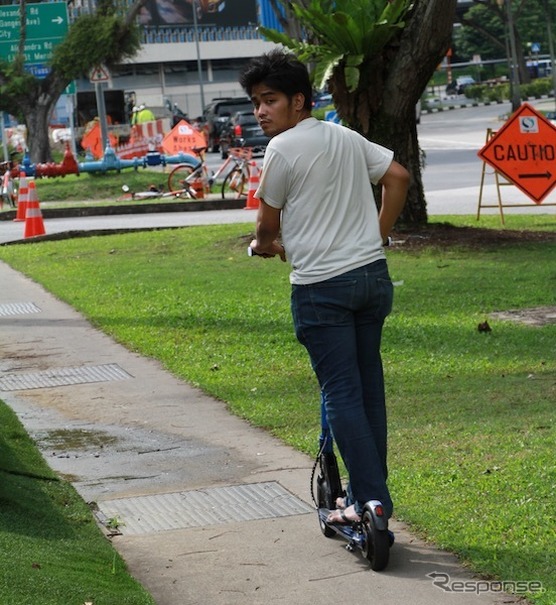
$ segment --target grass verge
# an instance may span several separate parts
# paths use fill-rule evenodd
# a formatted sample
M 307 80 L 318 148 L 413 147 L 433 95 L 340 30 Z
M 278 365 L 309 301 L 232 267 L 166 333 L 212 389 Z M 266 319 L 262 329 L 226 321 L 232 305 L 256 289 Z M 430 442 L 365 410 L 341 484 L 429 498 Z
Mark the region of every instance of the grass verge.
M 546 242 L 484 247 L 480 249 L 424 247 L 413 251 L 392 248 L 388 253 L 393 280 L 398 283 L 394 311 L 385 328 L 383 351 L 389 400 L 391 481 L 397 515 L 426 537 L 461 556 L 474 570 L 488 577 L 517 582 L 540 581 L 546 592 L 527 595 L 541 605 L 550 605 L 556 601 L 555 559 L 556 475 L 553 460 L 556 438 L 554 402 L 556 398 L 556 326 L 533 327 L 488 318 L 493 332 L 481 333 L 476 328 L 490 312 L 556 304 L 556 279 L 553 262 L 556 244 Z M 91 321 L 131 349 L 161 360 L 172 372 L 227 402 L 231 410 L 305 452 L 315 454 L 318 432 L 318 389 L 305 353 L 292 334 L 286 264 L 249 258 L 244 253 L 253 226 L 232 225 L 132 234 L 0 248 L 0 257 L 35 279 L 89 317 Z M 530 226 L 528 218 L 512 219 L 512 225 Z M 555 229 L 544 215 L 542 228 Z
M 154 605 L 153 599 L 127 572 L 125 564 L 96 525 L 88 507 L 71 486 L 52 472 L 12 411 L 0 400 L 0 600 L 3 605 L 82 605 L 88 602 L 98 605 Z
M 77 201 L 84 201 L 95 202 L 100 205 L 107 202 L 116 203 L 124 194 L 121 187 L 126 184 L 133 192 L 147 191 L 151 185 L 167 192 L 167 185 L 168 173 L 172 167 L 168 167 L 165 171 L 140 168 L 138 170 L 128 169 L 120 173 L 110 172 L 105 174 L 95 173 L 85 173 L 78 175 L 69 174 L 63 177 L 38 179 L 35 180 L 38 198 L 41 203 L 48 202 L 50 207 L 54 205 L 61 206 L 75 206 Z M 3 211 L 11 209 L 4 205 Z

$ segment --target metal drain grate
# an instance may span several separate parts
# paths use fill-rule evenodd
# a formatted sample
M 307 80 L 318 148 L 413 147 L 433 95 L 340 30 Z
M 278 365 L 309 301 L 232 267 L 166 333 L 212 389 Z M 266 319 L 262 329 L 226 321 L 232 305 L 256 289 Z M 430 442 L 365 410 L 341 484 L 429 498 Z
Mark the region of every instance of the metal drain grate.
M 31 302 L 26 302 L 22 303 L 8 303 L 0 304 L 0 317 L 17 315 L 41 312 L 41 309 Z
M 276 482 L 261 483 L 227 487 L 212 488 L 203 490 L 161 494 L 111 500 L 98 503 L 101 515 L 106 519 L 118 519 L 119 529 L 124 535 L 137 535 L 169 530 L 182 529 L 236 522 L 265 519 L 310 513 L 314 510 L 311 506 L 295 497 Z
M 63 386 L 120 380 L 132 378 L 133 377 L 116 364 L 105 364 L 105 365 L 82 367 L 59 368 L 32 373 L 24 374 L 9 374 L 4 376 L 0 376 L 0 391 L 10 391 Z

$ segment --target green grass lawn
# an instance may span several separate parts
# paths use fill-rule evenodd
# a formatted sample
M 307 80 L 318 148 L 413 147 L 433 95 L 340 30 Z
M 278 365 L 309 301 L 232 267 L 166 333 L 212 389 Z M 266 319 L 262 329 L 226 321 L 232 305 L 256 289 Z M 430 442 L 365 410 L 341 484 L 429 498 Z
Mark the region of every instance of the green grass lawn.
M 96 525 L 89 509 L 70 484 L 59 479 L 50 469 L 12 411 L 0 400 L 0 602 L 4 605 L 82 605 L 88 601 L 97 605 L 154 605 L 152 598 L 127 572 L 125 564 Z
M 555 411 L 556 391 L 556 325 L 535 327 L 489 318 L 490 312 L 556 304 L 555 241 L 465 249 L 455 246 L 411 251 L 393 247 L 388 253 L 392 277 L 396 283 L 394 310 L 385 327 L 383 350 L 389 405 L 391 486 L 396 506 L 395 514 L 425 537 L 461 556 L 475 570 L 488 577 L 511 581 L 541 581 L 546 591 L 529 597 L 539 605 L 556 603 L 556 528 Z M 174 373 L 228 403 L 231 410 L 305 452 L 315 455 L 319 429 L 319 393 L 305 351 L 294 338 L 289 309 L 288 265 L 276 261 L 248 258 L 245 253 L 253 225 L 235 225 L 191 228 L 0 248 L 0 258 L 37 280 L 131 350 L 157 358 Z M 508 227 L 556 230 L 554 218 L 545 216 L 508 218 Z M 493 331 L 481 334 L 476 327 L 487 318 Z M 449 220 L 477 226 L 468 216 Z M 494 216 L 478 225 L 501 226 Z

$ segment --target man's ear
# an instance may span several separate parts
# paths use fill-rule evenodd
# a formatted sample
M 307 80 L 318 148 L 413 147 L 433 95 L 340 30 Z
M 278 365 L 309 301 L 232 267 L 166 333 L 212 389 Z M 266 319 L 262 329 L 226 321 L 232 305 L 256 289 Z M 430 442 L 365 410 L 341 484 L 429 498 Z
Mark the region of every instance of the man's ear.
M 305 101 L 305 97 L 303 93 L 299 92 L 294 95 L 293 99 L 294 103 L 294 107 L 297 111 L 301 111 L 304 107 Z

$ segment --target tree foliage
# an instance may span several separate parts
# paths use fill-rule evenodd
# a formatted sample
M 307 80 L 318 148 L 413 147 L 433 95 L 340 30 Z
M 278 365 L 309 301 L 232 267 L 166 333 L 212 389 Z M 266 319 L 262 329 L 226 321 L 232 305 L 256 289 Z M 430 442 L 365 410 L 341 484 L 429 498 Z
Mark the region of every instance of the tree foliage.
M 48 132 L 48 123 L 53 109 L 58 99 L 65 89 L 74 79 L 86 76 L 90 69 L 100 64 L 106 64 L 110 66 L 134 55 L 140 47 L 140 33 L 135 18 L 145 0 L 137 0 L 125 13 L 115 0 L 103 0 L 97 3 L 95 12 L 78 17 L 70 26 L 66 37 L 55 48 L 49 64 L 50 70 L 46 78 L 37 78 L 25 70 L 24 48 L 26 37 L 26 0 L 20 0 L 20 34 L 19 51 L 13 62 L 0 61 L 0 108 L 16 116 L 27 128 L 27 144 L 32 162 L 46 162 L 51 160 Z
M 109 67 L 125 59 L 133 56 L 139 48 L 140 44 L 138 28 L 128 28 L 120 16 L 113 14 L 104 15 L 96 13 L 89 15 L 84 15 L 75 22 L 64 41 L 55 48 L 51 68 L 70 81 L 87 74 L 91 67 L 96 65 L 105 64 Z
M 496 59 L 506 59 L 508 55 L 508 19 L 505 5 L 500 6 L 497 0 L 473 0 L 474 5 L 463 14 L 460 19 L 462 26 L 455 29 L 454 35 L 455 51 L 459 60 L 468 61 L 476 54 L 480 54 L 483 60 Z M 535 43 L 540 44 L 542 54 L 549 54 L 547 20 L 547 11 L 551 12 L 549 21 L 553 22 L 556 15 L 556 0 L 533 1 L 529 0 L 512 0 L 510 4 L 514 26 L 514 36 L 519 67 L 520 82 L 529 82 L 529 74 L 526 68 L 526 61 L 531 55 L 531 45 Z
M 362 66 L 366 57 L 377 55 L 404 25 L 403 17 L 408 11 L 411 0 L 393 0 L 381 9 L 380 3 L 349 0 L 312 0 L 307 7 L 292 4 L 293 13 L 303 28 L 310 28 L 314 42 L 300 41 L 265 28 L 260 28 L 262 33 L 275 41 L 283 44 L 293 50 L 301 60 L 315 63 L 313 74 L 315 88 L 324 89 L 334 70 L 342 62 L 346 87 L 351 92 L 355 91 L 359 84 Z

